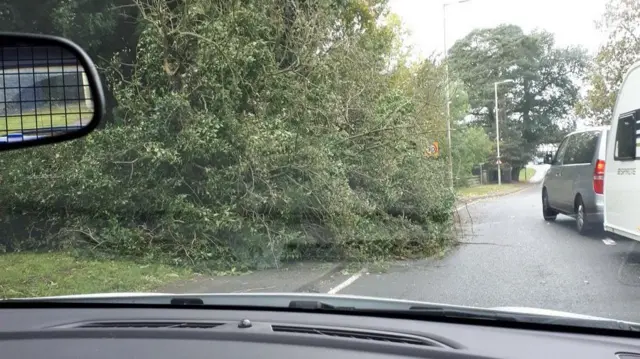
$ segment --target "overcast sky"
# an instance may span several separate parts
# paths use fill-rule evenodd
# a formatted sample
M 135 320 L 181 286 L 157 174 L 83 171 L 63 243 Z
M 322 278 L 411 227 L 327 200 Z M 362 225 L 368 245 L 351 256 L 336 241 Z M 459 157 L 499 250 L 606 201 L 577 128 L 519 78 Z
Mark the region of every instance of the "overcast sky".
M 475 28 L 493 27 L 505 23 L 517 24 L 527 32 L 537 28 L 545 29 L 555 34 L 557 44 L 562 46 L 574 44 L 584 45 L 592 54 L 604 40 L 604 36 L 595 27 L 595 21 L 599 20 L 604 11 L 606 0 L 469 0 L 468 2 L 447 6 L 447 39 L 448 47 Z M 457 0 L 390 0 L 392 11 L 400 16 L 405 25 L 412 33 L 409 41 L 421 54 L 426 56 L 434 52 L 443 54 L 443 27 L 442 4 L 446 2 L 453 2 Z

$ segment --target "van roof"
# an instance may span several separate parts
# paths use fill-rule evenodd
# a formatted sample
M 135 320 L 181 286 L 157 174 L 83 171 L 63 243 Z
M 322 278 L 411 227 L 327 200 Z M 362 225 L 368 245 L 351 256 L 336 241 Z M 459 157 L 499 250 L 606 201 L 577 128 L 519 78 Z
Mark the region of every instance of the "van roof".
M 631 65 L 624 74 L 623 79 L 623 83 L 624 85 L 624 80 L 628 77 L 630 73 L 634 71 L 636 68 L 640 67 L 640 61 L 637 61 Z
M 602 131 L 609 130 L 610 128 L 610 126 L 597 126 L 595 127 L 589 127 L 574 131 L 568 134 L 567 135 L 567 136 L 572 135 L 578 133 L 596 131 Z

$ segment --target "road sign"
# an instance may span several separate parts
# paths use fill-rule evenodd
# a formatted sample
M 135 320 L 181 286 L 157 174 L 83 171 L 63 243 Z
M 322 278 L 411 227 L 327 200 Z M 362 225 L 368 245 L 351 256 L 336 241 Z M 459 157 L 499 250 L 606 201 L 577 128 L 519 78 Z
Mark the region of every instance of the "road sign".
M 439 155 L 439 143 L 436 141 L 435 141 L 430 145 L 428 146 L 424 153 L 425 157 L 438 157 Z
M 499 158 L 496 162 L 497 165 L 501 165 L 502 163 L 500 159 Z

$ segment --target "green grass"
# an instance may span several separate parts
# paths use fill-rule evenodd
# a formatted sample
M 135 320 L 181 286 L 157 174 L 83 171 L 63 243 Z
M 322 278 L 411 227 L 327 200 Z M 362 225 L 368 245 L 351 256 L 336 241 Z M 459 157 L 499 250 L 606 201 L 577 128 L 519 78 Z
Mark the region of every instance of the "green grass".
M 143 265 L 132 262 L 122 261 L 83 260 L 64 253 L 8 253 L 0 255 L 0 267 L 2 271 L 0 278 L 0 298 L 7 298 L 45 296 L 107 292 L 151 291 L 169 282 L 177 280 L 191 278 L 189 270 L 162 265 Z
M 93 110 L 86 108 L 79 109 L 76 105 L 66 110 L 70 113 L 64 114 L 65 108 L 39 110 L 37 115 L 33 112 L 23 113 L 20 115 L 12 115 L 4 117 L 0 117 L 0 135 L 5 135 L 8 133 L 17 132 L 24 130 L 47 128 L 58 126 L 73 125 L 80 119 L 80 112 L 83 114 L 84 120 L 88 122 L 92 118 Z
M 518 184 L 510 183 L 503 183 L 502 185 L 494 184 L 483 185 L 472 187 L 462 188 L 458 189 L 458 196 L 464 198 L 469 198 L 486 196 L 499 194 L 513 191 L 520 187 Z
M 524 168 L 520 170 L 519 175 L 519 181 L 522 182 L 526 182 L 536 173 L 535 169 L 531 168 Z

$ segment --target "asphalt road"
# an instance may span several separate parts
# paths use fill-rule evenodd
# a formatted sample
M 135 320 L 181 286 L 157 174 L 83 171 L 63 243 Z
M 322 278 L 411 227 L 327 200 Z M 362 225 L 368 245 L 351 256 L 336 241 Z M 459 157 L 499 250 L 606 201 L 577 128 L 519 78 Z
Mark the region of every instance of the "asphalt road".
M 575 221 L 571 218 L 560 215 L 556 222 L 548 223 L 542 219 L 539 184 L 520 192 L 502 197 L 479 201 L 468 206 L 468 212 L 464 209 L 459 211 L 464 221 L 465 236 L 462 243 L 440 259 L 395 263 L 381 273 L 366 270 L 353 281 L 339 290 L 339 294 L 348 294 L 396 298 L 485 307 L 511 306 L 545 308 L 640 322 L 640 245 L 633 241 L 616 240 L 614 245 L 607 245 L 602 240 L 607 238 L 603 232 L 593 234 L 587 237 L 579 235 L 574 228 Z
M 540 185 L 536 184 L 514 194 L 477 201 L 458 211 L 461 217 L 461 244 L 449 250 L 444 256 L 417 261 L 396 262 L 380 267 L 350 267 L 341 269 L 338 263 L 300 263 L 281 268 L 259 271 L 239 276 L 210 277 L 202 276 L 191 281 L 171 284 L 160 291 L 177 293 L 230 292 L 308 292 L 372 296 L 484 307 L 502 307 L 509 306 L 542 308 L 640 322 L 640 242 L 618 239 L 612 244 L 606 244 L 602 239 L 607 239 L 603 231 L 583 237 L 576 232 L 574 219 L 560 215 L 555 222 L 545 222 L 541 216 Z

